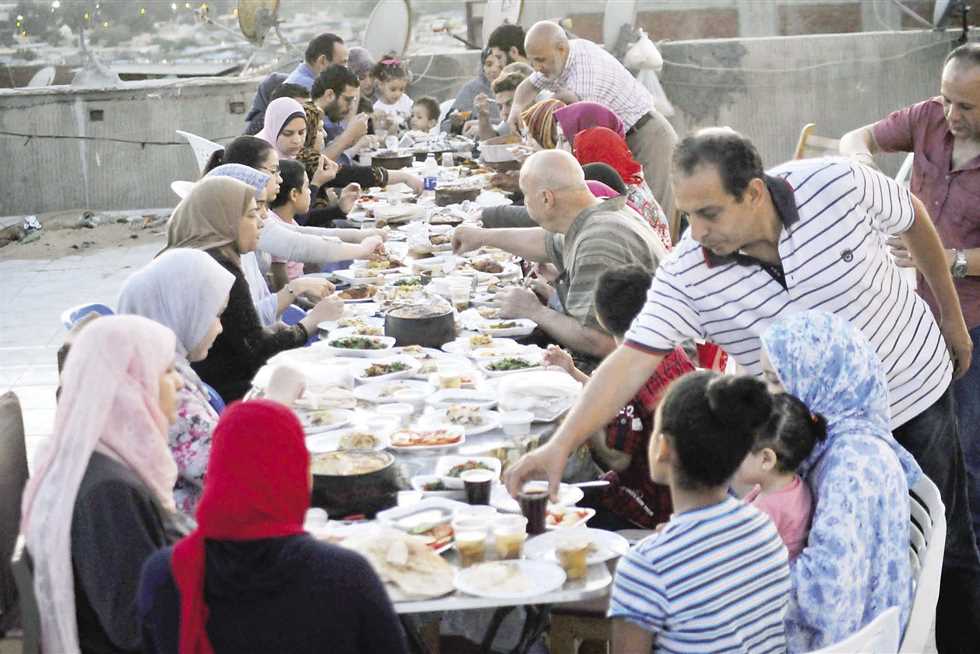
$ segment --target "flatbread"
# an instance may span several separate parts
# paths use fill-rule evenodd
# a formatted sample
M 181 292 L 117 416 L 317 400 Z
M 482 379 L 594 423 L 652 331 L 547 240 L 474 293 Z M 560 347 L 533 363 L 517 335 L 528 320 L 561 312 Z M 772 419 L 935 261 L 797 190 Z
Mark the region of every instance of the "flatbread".
M 359 535 L 345 540 L 340 544 L 365 556 L 383 581 L 396 587 L 409 599 L 418 599 L 438 597 L 454 591 L 454 572 L 450 565 L 426 545 L 426 539 L 407 535 L 397 530 L 380 529 L 369 534 Z

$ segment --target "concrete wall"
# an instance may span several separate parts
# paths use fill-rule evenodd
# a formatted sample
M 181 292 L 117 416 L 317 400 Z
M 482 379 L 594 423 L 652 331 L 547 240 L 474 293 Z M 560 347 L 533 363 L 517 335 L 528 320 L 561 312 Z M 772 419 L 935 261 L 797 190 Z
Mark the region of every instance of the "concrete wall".
M 174 179 L 196 179 L 197 171 L 191 150 L 173 132 L 179 128 L 225 143 L 242 131 L 244 110 L 248 110 L 257 80 L 223 79 L 132 83 L 124 88 L 108 90 L 55 89 L 0 91 L 0 159 L 6 163 L 0 202 L 0 215 L 39 213 L 77 208 L 101 210 L 172 206 L 177 202 L 168 185 Z M 801 125 L 816 121 L 822 134 L 836 135 L 937 92 L 940 67 L 951 36 L 928 32 L 875 33 L 676 42 L 664 44 L 664 87 L 678 110 L 673 120 L 679 133 L 705 125 L 728 124 L 755 139 L 767 163 L 773 164 L 790 157 Z M 472 52 L 454 55 L 416 56 L 410 64 L 419 79 L 411 94 L 448 97 L 478 69 L 478 53 Z M 121 139 L 130 143 L 100 140 L 48 139 L 40 135 Z M 39 135 L 33 138 L 4 134 L 11 133 Z

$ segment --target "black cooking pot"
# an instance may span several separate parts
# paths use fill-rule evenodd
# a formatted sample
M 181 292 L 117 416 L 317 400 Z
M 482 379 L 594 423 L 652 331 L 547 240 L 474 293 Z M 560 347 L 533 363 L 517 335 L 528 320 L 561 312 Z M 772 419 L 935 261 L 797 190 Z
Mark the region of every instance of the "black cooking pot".
M 385 315 L 385 335 L 395 338 L 398 346 L 418 345 L 424 347 L 439 348 L 446 343 L 456 339 L 454 314 L 451 310 L 435 316 L 417 317 L 412 317 L 405 312 L 415 307 L 406 307 L 399 309 L 394 309 Z
M 446 148 L 442 149 L 424 150 L 414 152 L 414 157 L 416 161 L 424 162 L 430 154 L 434 155 L 437 163 L 441 163 L 441 156 L 445 153 L 453 153 L 455 156 L 455 150 L 450 148 Z
M 399 486 L 399 475 L 394 456 L 390 452 L 367 450 L 347 450 L 351 456 L 376 455 L 387 461 L 380 469 L 368 473 L 351 475 L 333 475 L 317 473 L 314 464 L 312 500 L 312 505 L 326 510 L 330 518 L 339 518 L 359 514 L 372 518 L 377 512 L 396 505 Z
M 379 166 L 389 170 L 395 170 L 404 168 L 410 166 L 413 160 L 413 155 L 410 153 L 406 154 L 383 154 L 371 155 L 371 166 Z

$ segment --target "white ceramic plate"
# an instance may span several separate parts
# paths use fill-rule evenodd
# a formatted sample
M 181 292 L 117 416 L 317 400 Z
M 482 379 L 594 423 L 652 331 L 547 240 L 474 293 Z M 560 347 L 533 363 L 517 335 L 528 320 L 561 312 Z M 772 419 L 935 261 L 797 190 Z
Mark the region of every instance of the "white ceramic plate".
M 471 344 L 471 336 L 461 336 L 450 342 L 443 345 L 442 350 L 446 353 L 470 356 L 474 356 L 477 351 L 491 350 L 495 351 L 506 352 L 517 350 L 523 348 L 517 342 L 509 338 L 492 338 L 491 344 Z
M 319 331 L 325 331 L 333 335 L 333 332 L 338 332 L 342 330 L 345 333 L 356 331 L 354 327 L 342 325 L 344 322 L 353 319 L 359 320 L 369 327 L 377 328 L 381 330 L 381 335 L 383 335 L 384 327 L 384 318 L 367 316 L 363 317 L 351 316 L 347 316 L 337 321 L 325 321 L 318 324 Z
M 477 364 L 480 370 L 489 377 L 498 377 L 523 372 L 541 370 L 543 363 L 540 353 L 526 350 L 522 352 L 511 354 L 504 354 L 490 358 L 486 357 L 477 359 Z M 495 370 L 491 367 L 509 358 L 519 359 L 528 362 L 531 366 L 512 370 Z
M 409 432 L 418 432 L 435 431 L 430 429 L 404 429 L 395 431 L 391 435 L 391 449 L 407 452 L 456 448 L 465 443 L 465 431 L 461 427 L 451 426 L 441 426 L 436 429 L 446 431 L 453 435 L 457 439 L 452 442 L 440 444 L 420 444 L 416 445 L 404 444 L 399 443 L 400 435 Z
M 563 569 L 555 563 L 529 560 L 510 560 L 483 563 L 458 571 L 455 580 L 455 586 L 459 590 L 473 596 L 495 599 L 518 599 L 531 598 L 554 591 L 562 587 L 567 579 Z M 506 581 L 509 575 L 522 574 L 526 580 L 524 590 L 514 590 Z M 493 574 L 498 570 L 501 574 Z
M 376 358 L 385 357 L 390 355 L 390 350 L 395 344 L 395 339 L 391 337 L 381 336 L 359 336 L 355 338 L 369 339 L 384 346 L 378 349 L 367 349 L 347 348 L 334 345 L 338 338 L 336 337 L 330 337 L 325 341 L 324 348 L 337 356 L 347 357 L 368 358 Z
M 478 435 L 500 428 L 499 414 L 495 412 L 483 410 L 481 411 L 482 423 L 478 425 L 458 425 L 463 427 L 467 437 Z M 419 421 L 419 425 L 429 428 L 441 426 L 454 426 L 454 423 L 450 422 L 446 416 L 448 407 L 445 408 L 435 409 L 423 416 Z
M 347 305 L 354 304 L 375 303 L 374 299 L 382 286 L 372 283 L 374 282 L 368 282 L 375 287 L 375 291 L 370 295 L 363 298 L 359 298 L 349 299 L 341 297 L 342 301 Z M 362 284 L 355 284 L 349 288 L 354 288 L 364 285 Z M 342 293 L 349 289 L 345 289 L 337 293 Z
M 395 380 L 391 381 L 373 382 L 364 384 L 354 389 L 353 394 L 357 399 L 373 403 L 391 403 L 396 401 L 393 395 L 400 390 L 413 390 L 433 394 L 436 388 L 423 382 L 410 380 Z
M 581 527 L 576 532 L 576 536 L 585 536 L 591 541 L 592 547 L 587 556 L 587 565 L 599 564 L 623 556 L 630 548 L 630 544 L 624 537 L 614 532 L 586 527 Z M 562 530 L 553 530 L 527 540 L 524 547 L 524 555 L 530 559 L 536 559 L 557 562 L 555 547 L 560 543 Z
M 378 313 L 380 306 L 377 302 L 372 301 L 358 304 L 346 304 L 344 310 L 344 317 L 371 317 Z
M 496 338 L 503 337 L 521 337 L 529 335 L 533 332 L 537 324 L 530 320 L 524 319 L 498 319 L 496 320 L 487 320 L 478 324 L 477 328 L 481 333 L 489 335 Z M 494 327 L 499 324 L 514 324 L 510 327 Z
M 457 490 L 424 490 L 426 484 L 434 482 L 442 482 L 441 478 L 435 475 L 416 475 L 409 480 L 413 490 L 423 493 L 424 498 L 441 498 L 461 501 L 465 501 L 465 490 L 461 489 Z
M 335 451 L 340 449 L 340 443 L 343 437 L 351 433 L 369 433 L 368 429 L 355 427 L 351 428 L 340 429 L 333 431 L 308 437 L 306 440 L 307 449 L 312 453 L 323 453 Z M 376 442 L 374 447 L 369 449 L 382 450 L 388 446 L 388 439 L 385 434 L 373 433 Z
M 565 529 L 585 526 L 588 520 L 592 518 L 596 513 L 595 509 L 584 507 L 571 506 L 567 507 L 558 507 L 550 506 L 546 518 L 546 530 L 552 531 L 553 530 L 560 531 Z M 561 524 L 552 524 L 550 520 L 552 513 L 561 513 L 566 514 L 570 512 L 574 512 L 575 516 L 564 519 Z
M 453 467 L 471 461 L 476 462 L 488 467 L 490 471 L 494 473 L 494 479 L 499 480 L 501 472 L 501 461 L 495 457 L 475 456 L 446 455 L 439 458 L 436 464 L 435 471 L 435 475 L 440 478 L 445 486 L 452 490 L 464 489 L 464 482 L 457 476 L 449 476 L 449 472 Z
M 427 398 L 427 403 L 434 407 L 444 409 L 451 404 L 471 404 L 479 406 L 485 409 L 489 409 L 496 405 L 497 401 L 496 395 L 492 392 L 483 390 L 459 389 L 443 389 L 436 392 Z
M 350 423 L 353 416 L 353 412 L 341 409 L 323 409 L 315 411 L 297 411 L 296 414 L 303 426 L 304 430 L 307 434 L 315 434 L 328 431 L 342 427 Z
M 357 382 L 364 384 L 369 383 L 394 380 L 402 378 L 409 377 L 415 373 L 421 365 L 418 360 L 405 356 L 397 356 L 361 361 L 351 364 L 350 369 L 351 373 Z M 371 366 L 380 365 L 388 365 L 398 363 L 405 365 L 405 370 L 372 376 L 368 376 L 367 371 Z
M 333 273 L 337 278 L 355 285 L 372 284 L 380 282 L 384 279 L 380 271 L 372 271 L 363 267 L 338 270 Z
M 521 513 L 520 506 L 516 499 L 512 498 L 503 485 L 495 485 L 491 492 L 490 505 L 505 513 Z M 583 491 L 579 488 L 565 484 L 561 484 L 559 490 L 559 500 L 556 506 L 572 506 L 581 501 L 584 496 Z M 542 488 L 546 488 L 546 483 L 542 482 Z

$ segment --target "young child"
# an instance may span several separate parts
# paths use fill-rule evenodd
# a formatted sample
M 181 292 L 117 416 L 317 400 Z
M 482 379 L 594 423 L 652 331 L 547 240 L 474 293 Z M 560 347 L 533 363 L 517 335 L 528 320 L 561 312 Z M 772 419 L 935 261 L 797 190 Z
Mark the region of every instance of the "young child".
M 611 470 L 602 477 L 611 483 L 598 498 L 597 514 L 590 522 L 590 526 L 611 529 L 641 528 L 651 529 L 668 520 L 672 511 L 669 488 L 651 480 L 647 452 L 647 447 L 654 420 L 654 413 L 668 385 L 674 380 L 696 369 L 681 348 L 676 348 L 665 359 L 636 395 L 605 428 L 601 439 L 592 439 L 593 456 Z M 611 334 L 618 345 L 622 343 L 631 322 L 643 307 L 651 281 L 650 273 L 640 266 L 632 265 L 606 270 L 597 281 L 595 291 L 595 313 L 600 326 Z M 589 377 L 575 366 L 570 354 L 552 345 L 546 354 L 546 363 L 562 367 L 583 384 Z
M 732 477 L 753 444 L 755 434 L 770 418 L 773 400 L 764 383 L 749 376 L 725 376 L 705 370 L 683 376 L 669 387 L 658 410 L 649 450 L 652 479 L 669 485 L 675 513 L 662 529 L 639 543 L 619 560 L 612 589 L 608 615 L 613 621 L 612 651 L 618 654 L 645 652 L 736 652 L 754 654 L 786 651 L 783 620 L 791 588 L 786 550 L 772 522 L 761 512 L 728 494 Z
M 278 194 L 269 204 L 268 219 L 284 223 L 299 231 L 313 230 L 311 234 L 331 235 L 332 230 L 299 227 L 294 217 L 308 211 L 310 206 L 310 188 L 307 174 L 303 165 L 299 161 L 282 159 L 279 163 L 281 182 Z M 340 242 L 332 243 L 326 261 L 368 258 L 381 247 L 381 239 L 377 236 L 370 236 L 357 244 Z M 278 291 L 292 280 L 303 275 L 305 266 L 302 261 L 273 257 L 270 270 L 272 274 L 274 290 Z
M 412 130 L 429 133 L 437 133 L 439 124 L 440 108 L 438 102 L 432 97 L 427 96 L 416 99 L 413 105 L 410 126 Z
M 813 500 L 808 486 L 796 473 L 796 469 L 809 455 L 816 443 L 826 438 L 826 421 L 821 415 L 811 413 L 804 403 L 794 396 L 783 393 L 775 396 L 773 416 L 756 435 L 753 445 L 735 474 L 735 485 L 753 488 L 743 499 L 770 516 L 788 550 L 790 561 L 794 560 L 806 545 L 813 508 Z
M 409 80 L 408 70 L 402 61 L 391 56 L 382 59 L 374 68 L 378 97 L 373 107 L 375 113 L 384 113 L 395 119 L 399 126 L 406 125 L 411 116 L 413 104 L 411 98 L 405 93 Z

